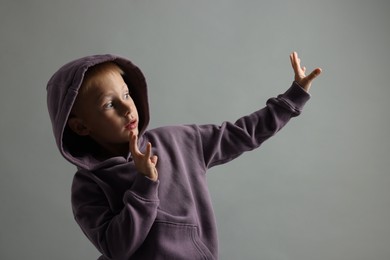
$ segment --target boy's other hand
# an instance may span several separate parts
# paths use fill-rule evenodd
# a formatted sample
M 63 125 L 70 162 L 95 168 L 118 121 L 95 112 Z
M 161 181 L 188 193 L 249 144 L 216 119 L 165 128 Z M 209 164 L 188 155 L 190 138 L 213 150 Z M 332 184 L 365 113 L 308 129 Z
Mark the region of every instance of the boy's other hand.
M 152 148 L 151 143 L 148 143 L 147 146 L 145 154 L 144 154 L 139 151 L 138 143 L 138 137 L 131 130 L 130 133 L 130 139 L 129 146 L 136 168 L 138 172 L 154 181 L 157 181 L 158 177 L 158 173 L 156 167 L 157 162 L 159 158 L 155 155 L 151 155 Z
M 290 58 L 291 64 L 295 74 L 294 81 L 295 81 L 307 92 L 308 92 L 314 79 L 321 74 L 322 70 L 321 68 L 317 68 L 312 71 L 308 76 L 305 75 L 306 69 L 305 67 L 301 67 L 300 62 L 300 60 L 297 53 L 295 52 L 290 53 Z

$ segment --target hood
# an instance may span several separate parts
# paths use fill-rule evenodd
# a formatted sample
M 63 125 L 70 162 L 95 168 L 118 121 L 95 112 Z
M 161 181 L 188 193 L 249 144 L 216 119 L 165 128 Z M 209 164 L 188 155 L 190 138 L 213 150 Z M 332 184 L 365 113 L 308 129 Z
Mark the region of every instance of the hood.
M 76 98 L 86 72 L 91 67 L 98 64 L 110 61 L 114 62 L 121 67 L 124 72 L 123 78 L 131 90 L 134 95 L 133 99 L 137 108 L 139 116 L 139 135 L 143 134 L 149 122 L 149 109 L 147 93 L 147 85 L 144 77 L 140 69 L 130 61 L 122 57 L 107 54 L 105 55 L 97 55 L 84 57 L 70 62 L 61 67 L 49 80 L 47 86 L 47 103 L 53 131 L 57 146 L 63 156 L 69 161 L 78 167 L 90 170 L 96 167 L 101 161 L 97 160 L 93 155 L 93 151 L 96 151 L 96 144 L 88 138 L 81 137 L 74 133 L 68 128 L 67 123 L 68 117 Z

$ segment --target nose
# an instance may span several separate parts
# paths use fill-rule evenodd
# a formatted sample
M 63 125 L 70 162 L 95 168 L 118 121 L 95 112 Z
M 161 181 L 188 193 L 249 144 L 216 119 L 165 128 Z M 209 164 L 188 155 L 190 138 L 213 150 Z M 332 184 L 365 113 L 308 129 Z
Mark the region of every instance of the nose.
M 129 116 L 131 114 L 132 110 L 131 104 L 125 103 L 127 102 L 122 102 L 121 105 L 121 114 L 125 117 Z

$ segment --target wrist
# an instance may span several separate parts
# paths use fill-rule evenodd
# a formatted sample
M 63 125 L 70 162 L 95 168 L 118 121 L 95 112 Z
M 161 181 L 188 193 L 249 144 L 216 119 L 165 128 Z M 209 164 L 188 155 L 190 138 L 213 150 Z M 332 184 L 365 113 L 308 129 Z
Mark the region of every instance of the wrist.
M 144 174 L 145 177 L 153 181 L 157 181 L 158 180 L 158 176 L 157 171 L 155 168 L 154 171 L 152 173 L 148 174 Z

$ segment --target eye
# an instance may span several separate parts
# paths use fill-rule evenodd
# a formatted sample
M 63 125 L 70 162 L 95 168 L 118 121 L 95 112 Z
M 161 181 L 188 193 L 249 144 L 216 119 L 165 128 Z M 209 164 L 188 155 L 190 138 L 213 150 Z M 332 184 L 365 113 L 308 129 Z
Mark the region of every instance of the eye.
M 103 108 L 106 109 L 110 109 L 114 107 L 113 102 L 109 102 L 105 104 L 104 104 Z
M 124 94 L 124 98 L 126 99 L 130 98 L 130 93 L 128 92 Z

